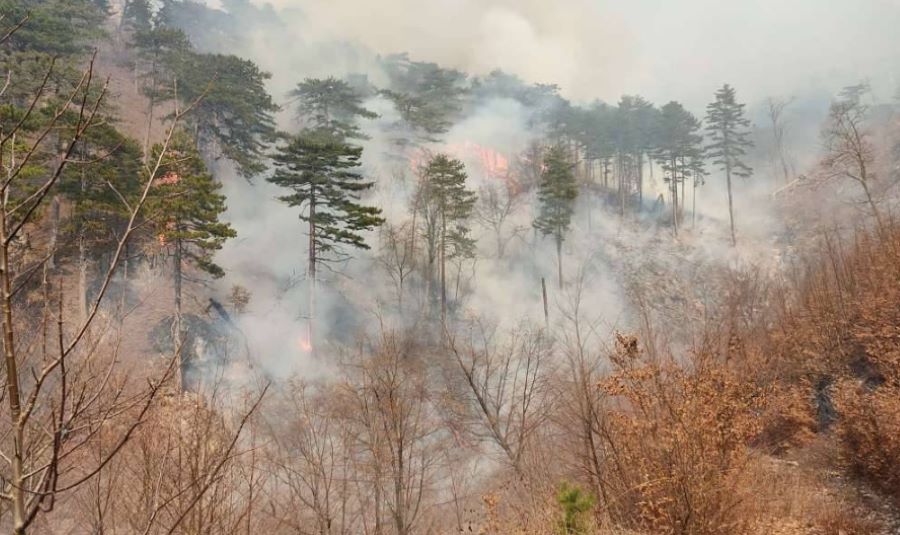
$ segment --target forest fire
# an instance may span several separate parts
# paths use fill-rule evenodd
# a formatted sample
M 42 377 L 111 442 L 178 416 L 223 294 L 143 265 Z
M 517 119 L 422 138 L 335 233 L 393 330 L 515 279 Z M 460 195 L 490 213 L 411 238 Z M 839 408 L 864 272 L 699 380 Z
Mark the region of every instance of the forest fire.
M 180 175 L 172 171 L 170 171 L 155 180 L 155 185 L 160 186 L 177 184 L 180 180 Z M 167 244 L 166 233 L 162 233 L 158 234 L 157 238 L 160 246 L 164 248 Z M 174 222 L 170 221 L 166 225 L 166 230 L 174 230 Z
M 476 170 L 491 179 L 504 181 L 510 189 L 518 189 L 519 185 L 517 180 L 513 177 L 509 158 L 498 150 L 468 140 L 461 143 L 453 143 L 445 145 L 444 150 L 451 156 L 459 159 L 469 165 L 474 165 Z M 427 155 L 421 150 L 409 156 L 410 168 L 414 171 L 420 170 L 427 162 Z
M 311 353 L 313 348 L 311 343 L 306 336 L 301 336 L 297 338 L 296 343 L 297 348 L 304 353 Z

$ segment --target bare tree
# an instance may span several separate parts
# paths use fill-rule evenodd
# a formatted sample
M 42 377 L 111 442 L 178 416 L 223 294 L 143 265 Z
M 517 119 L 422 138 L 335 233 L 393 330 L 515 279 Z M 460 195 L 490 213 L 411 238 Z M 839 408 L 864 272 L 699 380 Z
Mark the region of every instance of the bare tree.
M 286 513 L 284 522 L 295 527 L 298 533 L 310 527 L 310 531 L 320 535 L 351 534 L 358 526 L 358 503 L 352 499 L 352 481 L 355 477 L 352 446 L 353 432 L 351 427 L 343 424 L 347 415 L 340 411 L 340 405 L 333 403 L 332 389 L 324 385 L 321 392 L 306 384 L 290 382 L 283 396 L 283 400 L 274 414 L 275 418 L 268 425 L 273 447 L 270 453 L 273 474 L 285 489 Z
M 546 375 L 552 344 L 543 331 L 520 327 L 512 331 L 506 340 L 498 343 L 496 329 L 479 320 L 468 325 L 468 335 L 462 342 L 458 336 L 448 334 L 449 346 L 465 382 L 470 403 L 475 412 L 480 430 L 475 435 L 486 437 L 502 449 L 512 467 L 519 475 L 523 475 L 523 455 L 530 438 L 547 417 L 549 394 L 547 390 Z
M 495 240 L 497 258 L 502 259 L 510 242 L 528 231 L 526 226 L 515 226 L 510 229 L 505 228 L 509 219 L 519 208 L 523 203 L 523 197 L 508 184 L 491 183 L 480 188 L 475 213 L 476 217 L 482 224 L 493 232 Z
M 884 222 L 877 203 L 875 186 L 877 177 L 874 171 L 876 150 L 867 127 L 868 106 L 862 102 L 862 97 L 868 90 L 868 86 L 863 84 L 846 88 L 841 93 L 839 99 L 832 103 L 822 135 L 826 151 L 826 155 L 822 163 L 827 174 L 832 178 L 849 179 L 858 184 L 862 189 L 868 206 L 881 234 L 885 232 Z
M 787 130 L 787 122 L 784 115 L 787 107 L 793 102 L 793 98 L 769 98 L 766 102 L 768 117 L 772 131 L 772 147 L 770 156 L 773 167 L 779 167 L 783 184 L 788 184 L 791 180 L 791 176 L 792 172 L 787 149 L 785 138 Z
M 392 332 L 384 332 L 380 339 L 361 360 L 349 367 L 347 380 L 340 386 L 352 424 L 357 431 L 357 439 L 361 457 L 369 467 L 368 486 L 373 489 L 374 510 L 370 516 L 374 522 L 373 533 L 386 533 L 385 520 L 392 526 L 391 532 L 402 535 L 418 532 L 417 525 L 423 520 L 441 458 L 440 453 L 445 437 L 433 406 L 426 373 L 412 337 Z
M 390 277 L 396 289 L 398 309 L 402 312 L 404 305 L 404 296 L 409 279 L 417 267 L 417 245 L 415 224 L 411 222 L 396 224 L 385 223 L 381 229 L 381 252 L 378 259 Z

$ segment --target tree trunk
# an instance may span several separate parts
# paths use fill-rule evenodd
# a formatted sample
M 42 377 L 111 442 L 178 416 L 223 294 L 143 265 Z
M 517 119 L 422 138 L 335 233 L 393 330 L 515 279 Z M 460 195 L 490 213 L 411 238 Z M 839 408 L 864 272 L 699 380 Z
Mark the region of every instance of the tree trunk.
M 693 185 L 692 190 L 692 230 L 696 225 L 696 199 L 697 183 L 695 178 L 692 184 Z
M 726 163 L 726 175 L 728 195 L 728 201 L 730 224 L 732 243 L 733 247 L 736 246 L 736 239 L 733 209 L 732 181 L 731 176 L 731 168 L 730 163 Z
M 183 347 L 184 338 L 183 334 L 182 311 L 182 244 L 180 238 L 175 241 L 175 247 L 173 273 L 174 285 L 174 301 L 175 311 L 172 331 L 174 347 L 177 352 L 179 375 L 179 389 L 184 390 L 184 351 Z
M 146 166 L 149 156 L 153 120 L 155 105 L 155 96 L 157 81 L 156 82 L 157 59 L 155 56 L 151 68 L 151 86 L 149 98 L 147 117 L 147 129 L 144 144 L 143 157 L 143 161 Z
M 563 279 L 562 254 L 562 245 L 563 241 L 561 236 L 557 236 L 556 243 L 557 248 L 558 270 L 558 280 L 559 288 L 562 289 L 564 284 Z
M 59 195 L 55 195 L 51 202 L 51 226 L 49 244 L 49 253 L 50 255 L 47 262 L 50 269 L 55 269 L 56 265 L 55 261 L 56 257 L 56 251 L 58 240 L 59 229 L 61 217 L 60 211 L 61 207 L 61 203 Z
M 642 207 L 643 179 L 643 153 L 639 151 L 637 154 L 637 163 L 638 177 L 637 184 L 638 194 L 638 198 L 637 207 L 639 213 Z
M 446 295 L 446 223 L 445 216 L 442 209 L 441 218 L 441 244 L 440 257 L 441 311 L 441 317 L 442 325 L 446 325 L 447 300 Z
M 316 231 L 315 217 L 316 213 L 316 205 L 315 194 L 312 193 L 310 199 L 309 236 L 308 294 L 309 302 L 309 309 L 307 341 L 311 353 L 315 354 L 316 343 L 314 338 L 315 332 L 315 307 L 317 254 L 315 241 Z
M 10 265 L 9 258 L 9 246 L 6 242 L 7 232 L 6 205 L 6 196 L 4 195 L 2 211 L 0 215 L 0 247 L 0 288 L 2 300 L 3 346 L 10 418 L 13 437 L 13 449 L 11 462 L 12 478 L 9 482 L 13 513 L 13 533 L 17 535 L 25 533 L 25 519 L 24 458 L 24 435 L 21 423 L 21 406 L 18 370 L 14 340 Z
M 82 325 L 87 321 L 88 311 L 87 281 L 88 265 L 84 233 L 80 231 L 78 239 L 79 259 L 78 257 L 79 271 L 78 275 L 79 309 L 80 318 Z
M 678 234 L 678 210 L 679 200 L 678 196 L 677 165 L 677 158 L 672 158 L 672 169 L 670 178 L 672 199 L 672 216 L 673 232 L 676 237 Z
M 882 238 L 886 238 L 886 230 L 881 215 L 873 198 L 865 176 L 866 175 L 864 170 L 862 175 L 864 179 L 860 181 L 865 193 L 867 201 L 869 205 L 876 223 L 879 234 Z

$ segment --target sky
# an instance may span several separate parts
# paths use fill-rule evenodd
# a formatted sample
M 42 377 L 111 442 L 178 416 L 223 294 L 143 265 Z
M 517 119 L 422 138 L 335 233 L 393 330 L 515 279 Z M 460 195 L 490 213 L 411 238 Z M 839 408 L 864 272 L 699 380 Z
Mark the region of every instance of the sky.
M 533 82 L 557 83 L 568 98 L 585 101 L 597 98 L 615 102 L 620 94 L 641 94 L 656 102 L 678 99 L 693 109 L 703 105 L 717 87 L 730 82 L 749 103 L 771 96 L 833 94 L 839 87 L 869 78 L 879 99 L 893 97 L 900 58 L 897 34 L 900 23 L 900 0 L 376 0 L 253 0 L 277 8 L 307 42 L 348 42 L 381 54 L 408 51 L 414 59 L 432 61 L 480 75 L 498 67 Z

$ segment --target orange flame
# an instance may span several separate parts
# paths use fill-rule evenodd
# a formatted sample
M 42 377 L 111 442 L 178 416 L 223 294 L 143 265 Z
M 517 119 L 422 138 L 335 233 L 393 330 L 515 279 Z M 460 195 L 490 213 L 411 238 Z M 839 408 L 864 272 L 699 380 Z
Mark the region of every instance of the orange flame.
M 498 151 L 471 141 L 465 141 L 460 144 L 449 144 L 445 146 L 445 151 L 452 156 L 460 159 L 471 165 L 476 164 L 484 174 L 490 178 L 506 182 L 508 188 L 513 191 L 517 191 L 521 188 L 518 182 L 512 175 L 509 157 Z M 418 171 L 425 163 L 426 155 L 425 151 L 416 151 L 409 154 L 409 167 L 414 171 Z
M 300 350 L 304 353 L 310 353 L 312 350 L 312 345 L 308 339 L 304 336 L 301 336 L 297 339 L 296 344 L 299 350 Z

